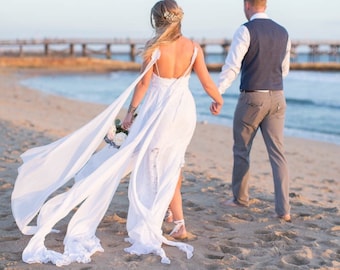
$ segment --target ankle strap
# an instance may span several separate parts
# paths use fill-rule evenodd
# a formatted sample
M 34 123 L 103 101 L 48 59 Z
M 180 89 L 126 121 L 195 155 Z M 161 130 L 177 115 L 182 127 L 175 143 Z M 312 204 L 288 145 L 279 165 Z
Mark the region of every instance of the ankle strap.
M 173 222 L 177 225 L 185 225 L 185 223 L 184 219 L 180 219 L 182 220 L 176 220 Z
M 182 226 L 186 226 L 185 225 L 184 219 L 180 219 L 182 220 L 178 220 L 174 221 L 175 226 L 171 232 L 170 235 L 171 235 L 179 231 Z

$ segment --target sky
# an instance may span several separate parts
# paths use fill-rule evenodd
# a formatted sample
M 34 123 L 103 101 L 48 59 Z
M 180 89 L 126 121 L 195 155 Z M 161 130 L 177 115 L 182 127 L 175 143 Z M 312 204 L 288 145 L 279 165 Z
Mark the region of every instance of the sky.
M 0 0 L 1 5 L 0 14 L 0 40 L 24 39 L 61 38 L 150 38 L 153 33 L 149 19 L 150 9 L 157 1 L 151 0 L 30 0 Z M 267 12 L 270 17 L 287 28 L 292 40 L 340 40 L 340 0 L 267 0 Z M 178 0 L 177 2 L 183 9 L 185 14 L 182 25 L 182 33 L 191 38 L 202 38 L 231 39 L 237 27 L 246 21 L 243 11 L 243 0 L 210 0 L 206 1 L 196 0 Z

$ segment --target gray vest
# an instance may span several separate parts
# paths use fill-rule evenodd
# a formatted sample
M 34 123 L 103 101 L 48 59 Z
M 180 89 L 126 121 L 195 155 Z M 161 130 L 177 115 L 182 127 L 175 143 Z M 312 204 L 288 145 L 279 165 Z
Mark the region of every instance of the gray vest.
M 283 90 L 282 69 L 282 63 L 285 57 L 288 39 L 288 34 L 285 28 L 284 28 L 275 22 L 269 19 L 255 19 L 244 24 L 248 28 L 250 35 L 250 44 L 249 49 L 242 62 L 241 71 L 241 82 L 240 89 L 248 91 L 255 90 Z

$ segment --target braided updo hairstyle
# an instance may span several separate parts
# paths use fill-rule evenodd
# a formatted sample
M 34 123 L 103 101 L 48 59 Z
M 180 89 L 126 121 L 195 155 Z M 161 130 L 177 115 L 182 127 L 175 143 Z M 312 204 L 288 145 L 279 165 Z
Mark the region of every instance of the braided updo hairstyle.
M 170 43 L 178 39 L 181 35 L 181 22 L 184 14 L 182 9 L 178 6 L 175 0 L 163 0 L 156 3 L 151 10 L 150 19 L 151 25 L 155 30 L 155 36 L 147 42 L 142 55 L 145 60 L 149 59 L 151 55 L 155 48 L 162 44 Z

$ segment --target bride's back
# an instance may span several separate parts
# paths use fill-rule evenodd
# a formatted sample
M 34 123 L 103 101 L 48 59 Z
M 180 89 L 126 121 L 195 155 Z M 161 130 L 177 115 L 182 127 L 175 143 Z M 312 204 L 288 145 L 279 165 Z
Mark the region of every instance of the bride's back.
M 160 45 L 159 50 L 160 48 L 160 57 L 154 67 L 154 72 L 158 75 L 163 78 L 178 78 L 184 75 L 185 72 L 190 65 L 194 50 L 194 43 L 189 39 L 182 36 L 175 41 L 168 44 Z

